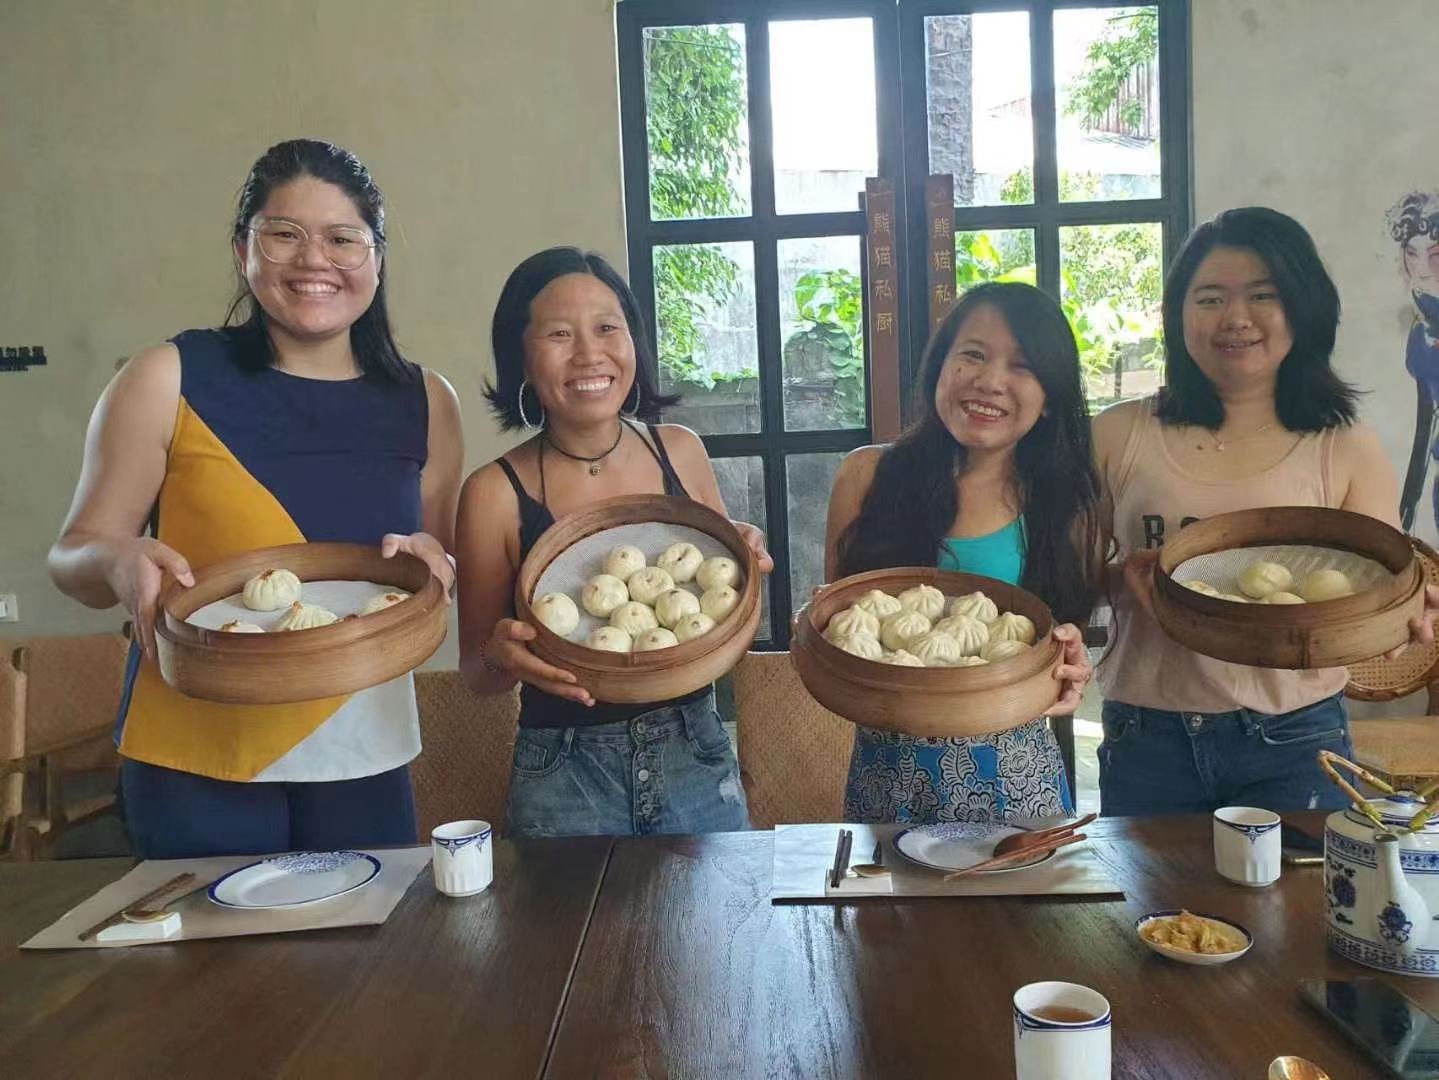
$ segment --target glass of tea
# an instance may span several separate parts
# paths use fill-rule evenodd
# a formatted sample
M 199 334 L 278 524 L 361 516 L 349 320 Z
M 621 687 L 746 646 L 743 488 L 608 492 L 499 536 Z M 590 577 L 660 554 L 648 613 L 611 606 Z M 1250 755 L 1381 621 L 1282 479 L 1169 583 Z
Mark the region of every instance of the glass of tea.
M 1111 1074 L 1110 1007 L 1108 1000 L 1095 990 L 1078 984 L 1049 981 L 1029 984 L 1018 989 L 1013 997 L 1016 1069 L 1017 1080 L 1109 1080 Z

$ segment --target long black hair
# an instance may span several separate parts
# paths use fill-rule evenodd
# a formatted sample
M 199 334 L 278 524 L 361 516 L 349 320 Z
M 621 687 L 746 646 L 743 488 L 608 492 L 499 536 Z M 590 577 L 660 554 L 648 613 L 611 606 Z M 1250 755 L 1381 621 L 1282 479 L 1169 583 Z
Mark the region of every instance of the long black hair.
M 1292 432 L 1316 432 L 1353 423 L 1357 416 L 1358 391 L 1335 373 L 1331 362 L 1340 316 L 1340 298 L 1308 232 L 1294 218 L 1266 207 L 1245 207 L 1224 211 L 1195 228 L 1182 244 L 1166 278 L 1163 300 L 1163 324 L 1166 354 L 1166 384 L 1159 397 L 1158 416 L 1163 423 L 1196 425 L 1217 431 L 1225 421 L 1225 408 L 1214 386 L 1188 352 L 1184 339 L 1183 316 L 1186 294 L 1203 260 L 1218 247 L 1249 250 L 1264 263 L 1277 289 L 1294 343 L 1279 367 L 1275 391 L 1276 414 L 1283 427 Z
M 378 285 L 371 304 L 350 328 L 351 349 L 363 377 L 386 383 L 408 383 L 422 376 L 419 367 L 404 358 L 394 339 L 387 312 L 385 274 L 384 197 L 367 169 L 354 154 L 327 142 L 308 139 L 293 139 L 273 145 L 254 163 L 240 193 L 232 229 L 233 240 L 246 244 L 250 223 L 263 209 L 275 188 L 305 176 L 335 185 L 347 194 L 370 229 L 375 241 L 374 255 L 378 262 Z M 242 271 L 239 290 L 224 320 L 224 328 L 239 347 L 240 363 L 253 370 L 264 369 L 277 360 L 267 328 L 268 316 L 249 288 Z
M 914 405 L 920 417 L 881 457 L 859 514 L 838 540 L 838 572 L 842 577 L 866 570 L 908 565 L 933 566 L 959 508 L 956 478 L 965 468 L 967 450 L 954 439 L 938 414 L 935 397 L 942 368 L 965 320 L 982 305 L 992 307 L 1003 317 L 1045 393 L 1045 413 L 1015 447 L 1016 473 L 1027 539 L 1023 587 L 1041 597 L 1061 621 L 1085 622 L 1098 595 L 1100 543 L 1097 473 L 1092 459 L 1089 420 L 1075 339 L 1057 301 L 1029 284 L 984 283 L 967 291 L 942 322 L 926 347 Z
M 505 431 L 525 426 L 518 399 L 525 382 L 524 334 L 530 322 L 532 301 L 552 280 L 571 274 L 588 274 L 598 279 L 615 294 L 624 316 L 635 352 L 634 384 L 638 389 L 637 418 L 647 422 L 659 422 L 663 409 L 680 401 L 679 395 L 661 395 L 657 383 L 657 366 L 635 295 L 623 277 L 601 255 L 570 246 L 556 246 L 524 259 L 510 274 L 500 294 L 493 317 L 491 336 L 496 369 L 495 381 L 485 381 L 484 393 L 492 413 Z M 538 416 L 538 401 L 525 409 L 525 415 Z

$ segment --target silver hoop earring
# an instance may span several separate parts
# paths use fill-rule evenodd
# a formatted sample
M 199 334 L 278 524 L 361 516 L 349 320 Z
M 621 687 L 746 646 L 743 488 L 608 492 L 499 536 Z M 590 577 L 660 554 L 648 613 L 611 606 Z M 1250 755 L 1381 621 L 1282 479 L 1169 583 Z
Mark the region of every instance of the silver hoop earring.
M 637 377 L 633 384 L 635 403 L 633 409 L 627 412 L 622 409 L 621 415 L 631 420 L 637 419 L 640 406 L 642 402 L 641 389 Z M 628 395 L 626 401 L 628 403 Z
M 523 398 L 525 390 L 531 386 L 527 379 L 522 381 L 517 397 L 517 407 L 521 421 L 526 429 L 533 430 L 544 426 L 546 418 L 542 403 L 540 410 L 540 418 L 538 424 L 531 423 L 525 411 Z

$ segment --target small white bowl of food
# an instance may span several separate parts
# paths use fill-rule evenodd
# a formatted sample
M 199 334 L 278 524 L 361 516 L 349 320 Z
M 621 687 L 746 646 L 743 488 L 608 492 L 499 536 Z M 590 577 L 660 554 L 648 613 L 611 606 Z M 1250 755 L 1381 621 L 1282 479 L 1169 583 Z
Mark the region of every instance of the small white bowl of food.
M 1249 931 L 1234 921 L 1213 915 L 1191 913 L 1183 909 L 1168 909 L 1148 913 L 1136 921 L 1136 930 L 1139 937 L 1150 949 L 1164 957 L 1189 965 L 1210 966 L 1229 962 L 1247 953 L 1254 943 Z

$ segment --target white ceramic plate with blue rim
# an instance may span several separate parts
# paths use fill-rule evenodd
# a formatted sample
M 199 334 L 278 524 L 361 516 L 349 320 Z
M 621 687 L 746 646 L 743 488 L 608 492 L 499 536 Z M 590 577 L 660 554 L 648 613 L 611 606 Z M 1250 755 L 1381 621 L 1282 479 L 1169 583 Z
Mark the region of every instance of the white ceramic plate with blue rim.
M 1027 828 L 1011 824 L 948 822 L 907 828 L 894 835 L 893 844 L 897 852 L 906 859 L 928 869 L 945 872 L 963 870 L 993 857 L 996 844 L 1005 837 L 1031 831 Z M 1055 851 L 1048 851 L 1022 863 L 979 873 L 1006 873 L 1027 869 L 1041 864 L 1054 856 Z
M 241 909 L 276 909 L 297 907 L 325 901 L 354 891 L 368 884 L 378 876 L 381 868 L 380 861 L 367 853 L 348 851 L 304 852 L 274 856 L 235 870 L 214 882 L 208 890 L 210 900 L 220 906 Z

